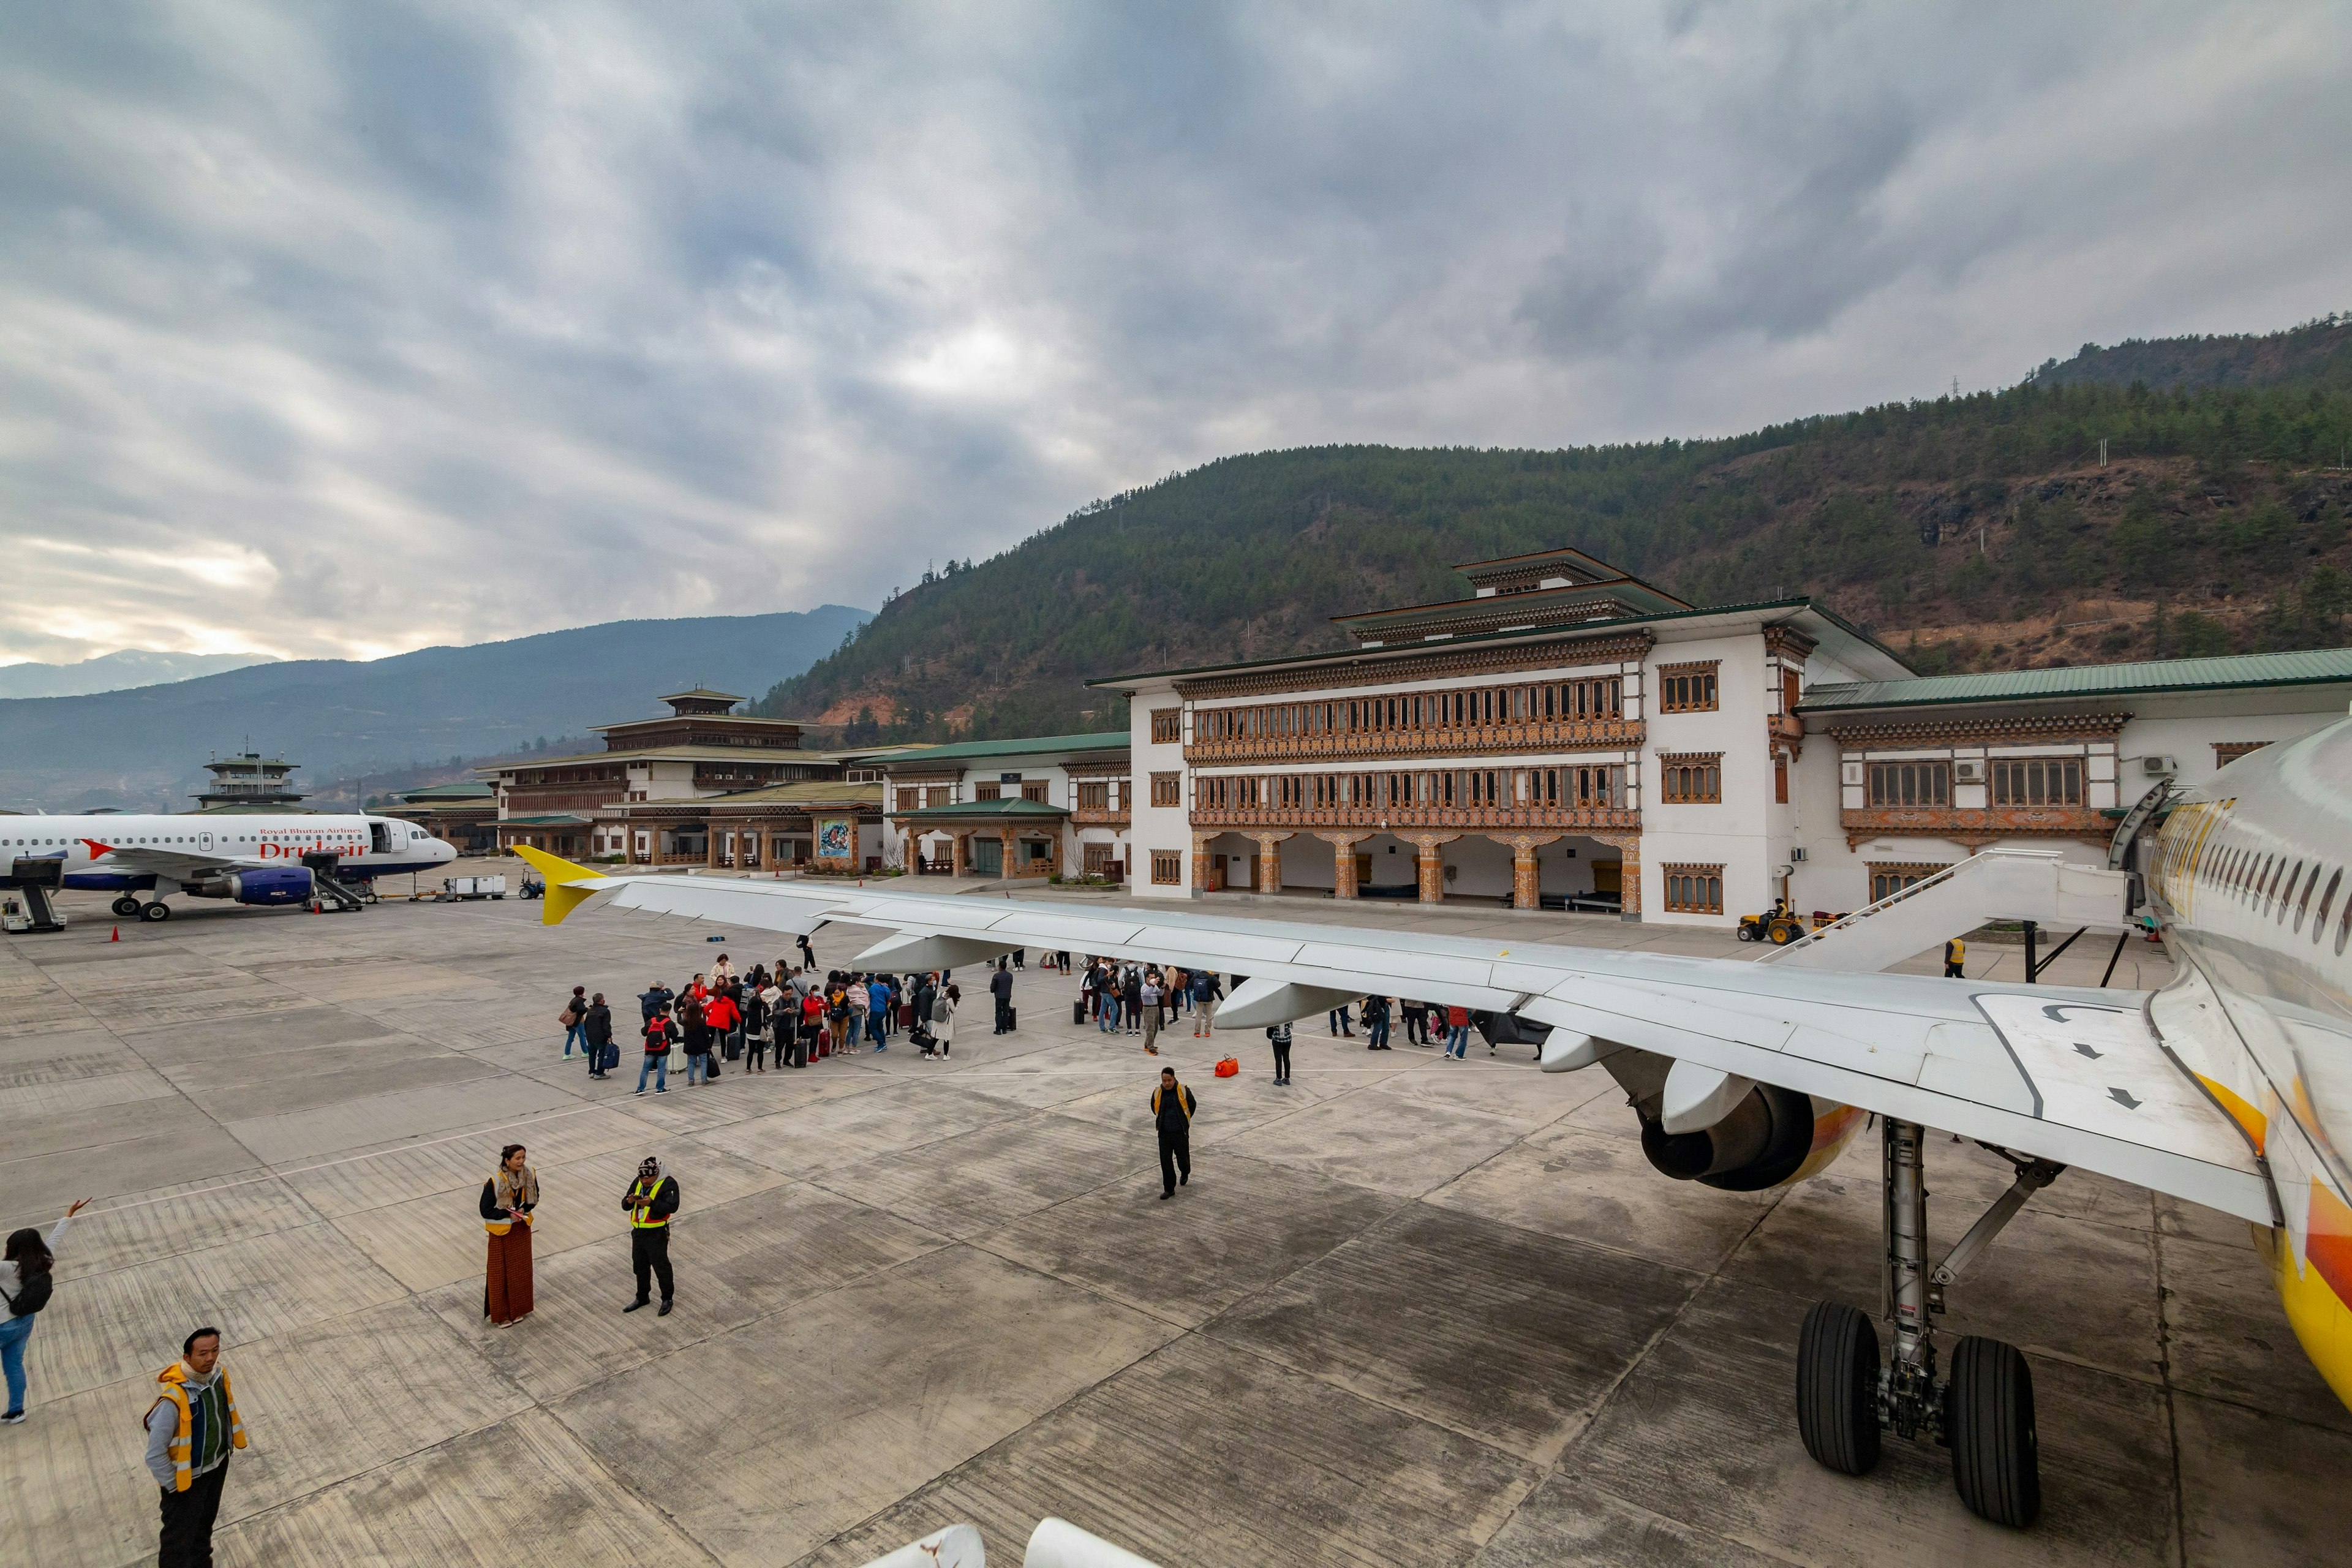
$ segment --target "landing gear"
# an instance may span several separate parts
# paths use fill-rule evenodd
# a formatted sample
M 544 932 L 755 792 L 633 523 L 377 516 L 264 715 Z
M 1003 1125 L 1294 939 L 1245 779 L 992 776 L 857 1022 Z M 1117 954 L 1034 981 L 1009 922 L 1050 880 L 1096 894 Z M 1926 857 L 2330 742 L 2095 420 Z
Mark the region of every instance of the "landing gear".
M 1883 1278 L 1884 1301 L 1895 1334 L 1891 1358 L 1881 1366 L 1876 1331 L 1866 1314 L 1843 1302 L 1819 1301 L 1808 1312 L 1800 1335 L 1797 1376 L 1799 1429 L 1806 1449 L 1820 1464 L 1845 1474 L 1864 1475 L 1877 1463 L 1884 1430 L 1912 1439 L 1927 1437 L 1951 1449 L 1956 1487 L 1969 1510 L 1998 1524 L 2024 1527 L 2039 1515 L 2040 1493 L 2031 1370 L 2021 1352 L 2005 1342 L 1969 1335 L 1958 1342 L 1948 1382 L 1938 1382 L 1931 1315 L 1944 1311 L 1943 1289 L 2062 1166 L 1999 1151 L 2017 1168 L 2016 1181 L 1931 1271 L 1927 1264 L 1922 1127 L 1886 1118 L 1883 1186 L 1886 1245 Z
M 146 922 L 159 923 L 171 918 L 172 910 L 168 903 L 159 899 L 139 905 L 137 910 L 138 918 Z
M 116 899 L 110 906 L 111 911 L 116 917 L 123 919 L 135 918 L 140 914 L 141 907 L 140 901 L 133 897 L 126 894 Z
M 2032 1387 L 2029 1366 L 2017 1348 L 2001 1342 L 1972 1336 L 1961 1339 L 1952 1360 L 1951 1378 L 1945 1394 L 1945 1439 L 1951 1449 L 1955 1483 L 1966 1505 L 1982 1518 L 2016 1528 L 2031 1523 L 2039 1513 L 2040 1494 Z

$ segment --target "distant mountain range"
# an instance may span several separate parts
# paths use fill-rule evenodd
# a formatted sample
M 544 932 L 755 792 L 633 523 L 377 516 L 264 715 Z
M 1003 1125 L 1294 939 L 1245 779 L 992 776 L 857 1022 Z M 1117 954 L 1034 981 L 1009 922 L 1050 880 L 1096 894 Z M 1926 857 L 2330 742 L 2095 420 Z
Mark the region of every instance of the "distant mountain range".
M 252 652 L 204 655 L 183 654 L 135 648 L 126 649 L 69 664 L 22 663 L 0 667 L 0 700 L 84 695 L 184 680 L 275 661 L 276 656 Z
M 870 612 L 828 605 L 808 612 L 610 623 L 468 647 L 427 648 L 372 661 L 304 660 L 267 663 L 164 684 L 84 695 L 0 700 L 0 805 L 14 809 L 184 808 L 209 757 L 251 747 L 302 764 L 295 781 L 314 789 L 367 772 L 415 772 L 420 763 L 522 751 L 542 738 L 581 734 L 593 725 L 660 713 L 658 695 L 699 685 L 757 696 L 838 647 Z

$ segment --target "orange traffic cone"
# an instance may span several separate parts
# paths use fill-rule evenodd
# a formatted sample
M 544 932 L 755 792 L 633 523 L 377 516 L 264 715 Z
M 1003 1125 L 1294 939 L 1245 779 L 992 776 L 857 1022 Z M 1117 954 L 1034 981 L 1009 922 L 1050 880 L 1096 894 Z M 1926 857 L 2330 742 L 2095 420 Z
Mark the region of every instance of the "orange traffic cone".
M 119 924 L 112 928 L 112 933 L 110 938 L 110 942 L 118 943 L 121 940 Z

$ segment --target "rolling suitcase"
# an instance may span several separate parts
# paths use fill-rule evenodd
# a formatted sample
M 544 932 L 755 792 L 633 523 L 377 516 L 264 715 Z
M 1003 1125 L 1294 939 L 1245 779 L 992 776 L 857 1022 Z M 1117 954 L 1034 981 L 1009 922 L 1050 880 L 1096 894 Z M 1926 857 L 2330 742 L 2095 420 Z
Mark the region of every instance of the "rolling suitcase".
M 1005 1012 L 1007 1032 L 1017 1031 L 1017 1008 L 1008 1004 Z
M 1073 1002 L 1073 1024 L 1082 1026 L 1087 1022 L 1086 1014 L 1086 1005 L 1083 998 Z

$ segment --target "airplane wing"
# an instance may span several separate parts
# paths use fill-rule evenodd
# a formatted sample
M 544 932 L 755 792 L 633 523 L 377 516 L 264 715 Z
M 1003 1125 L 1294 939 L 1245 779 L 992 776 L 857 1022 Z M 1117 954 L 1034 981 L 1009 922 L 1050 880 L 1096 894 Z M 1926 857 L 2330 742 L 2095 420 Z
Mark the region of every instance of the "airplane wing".
M 610 878 L 521 846 L 516 850 L 547 876 L 549 924 L 601 891 L 623 908 L 804 934 L 829 921 L 873 926 L 891 933 L 851 963 L 904 971 L 986 963 L 1014 947 L 1065 948 L 1096 955 L 1196 965 L 1247 977 L 1220 1011 L 1220 1022 L 1244 1028 L 1308 1016 L 1370 992 L 1517 1016 L 1552 1026 L 1546 1066 L 1582 1066 L 1622 1046 L 1673 1058 L 1685 1104 L 1701 1106 L 1738 1079 L 1772 1084 L 2116 1177 L 2268 1226 L 2277 1217 L 2267 1179 L 2245 1137 L 2168 1049 L 2147 1013 L 2147 994 L 1762 966 L 1754 963 L 1230 917 L 1180 909 L 1081 906 L 992 897 L 661 876 Z

